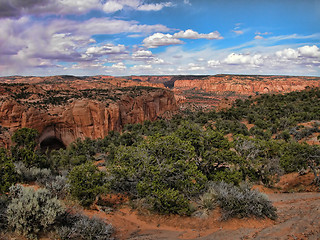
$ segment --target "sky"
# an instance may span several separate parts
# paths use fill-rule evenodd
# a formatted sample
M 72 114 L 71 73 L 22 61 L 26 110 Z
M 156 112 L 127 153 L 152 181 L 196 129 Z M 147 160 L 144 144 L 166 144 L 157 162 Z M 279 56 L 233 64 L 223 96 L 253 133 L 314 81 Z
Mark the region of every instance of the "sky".
M 99 75 L 126 76 L 131 75 L 184 75 L 239 74 L 320 76 L 320 0 L 0 0 L 0 76 L 21 75 L 43 76 L 50 75 L 78 75 L 82 76 Z

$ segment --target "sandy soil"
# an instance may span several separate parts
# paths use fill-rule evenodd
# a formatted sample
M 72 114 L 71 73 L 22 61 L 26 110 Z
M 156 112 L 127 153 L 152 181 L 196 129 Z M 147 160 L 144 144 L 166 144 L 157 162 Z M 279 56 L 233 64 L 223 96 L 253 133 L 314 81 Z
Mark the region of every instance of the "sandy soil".
M 268 219 L 231 219 L 227 221 L 220 221 L 219 209 L 214 210 L 208 218 L 204 219 L 173 216 L 163 216 L 157 215 L 143 216 L 128 208 L 124 208 L 108 214 L 101 211 L 85 210 L 85 213 L 91 216 L 95 215 L 104 219 L 108 222 L 111 222 L 116 229 L 116 237 L 120 239 L 145 240 L 168 239 L 200 239 L 204 240 L 215 239 L 304 239 L 320 239 L 320 193 L 311 192 L 307 193 L 269 193 L 268 196 L 278 210 L 278 218 L 275 222 Z

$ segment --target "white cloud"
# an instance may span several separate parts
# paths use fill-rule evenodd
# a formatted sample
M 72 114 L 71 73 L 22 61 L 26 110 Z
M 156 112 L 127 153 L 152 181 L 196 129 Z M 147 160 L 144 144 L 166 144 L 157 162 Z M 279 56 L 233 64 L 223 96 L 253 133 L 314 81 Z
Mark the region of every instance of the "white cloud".
M 178 44 L 182 44 L 184 43 L 180 40 L 173 37 L 172 35 L 168 34 L 158 33 L 156 33 L 144 39 L 143 42 L 144 46 L 148 47 L 149 48 L 156 48 L 160 46 L 165 46 Z
M 261 39 L 263 39 L 265 38 L 259 35 L 257 35 L 253 38 L 259 40 Z
M 110 54 L 115 54 L 126 53 L 126 48 L 125 46 L 120 44 L 116 45 L 112 44 L 106 44 L 102 46 L 95 46 L 87 48 L 86 53 L 85 53 L 87 57 L 93 57 L 102 56 Z
M 146 50 L 141 49 L 137 51 L 132 54 L 133 59 L 138 60 L 147 60 L 154 57 L 151 51 L 147 50 Z
M 159 11 L 163 8 L 166 7 L 170 7 L 175 5 L 170 2 L 166 2 L 166 3 L 148 4 L 143 4 L 138 7 L 137 10 L 144 11 Z
M 184 4 L 192 6 L 190 5 L 192 5 L 189 0 L 184 0 Z
M 211 39 L 209 40 L 216 39 L 221 39 L 224 37 L 221 37 L 220 33 L 217 31 L 212 32 L 208 34 L 202 34 L 204 33 L 199 34 L 199 33 L 190 29 L 189 29 L 185 31 L 181 31 L 179 32 L 174 34 L 173 37 L 176 38 L 194 39 Z
M 268 35 L 273 33 L 270 32 L 258 32 L 258 31 L 254 33 L 257 35 Z
M 107 13 L 115 12 L 123 9 L 123 5 L 115 1 L 110 1 L 106 2 L 103 6 L 103 11 L 105 11 Z
M 154 55 L 153 54 L 150 50 L 149 50 L 140 49 L 132 53 L 132 60 L 137 61 L 141 61 L 145 62 L 149 64 L 165 64 L 165 61 L 163 59 L 159 58 Z
M 232 31 L 238 35 L 242 35 L 244 32 L 241 30 L 234 30 Z
M 73 62 L 92 61 L 103 58 L 107 56 L 109 62 L 118 62 L 130 58 L 124 45 L 119 44 L 91 45 L 96 43 L 91 36 L 95 34 L 115 34 L 133 32 L 133 33 L 161 31 L 168 31 L 169 29 L 162 25 L 142 25 L 134 21 L 117 20 L 108 18 L 95 18 L 81 22 L 77 21 L 61 19 L 56 19 L 45 22 L 39 22 L 35 21 L 30 17 L 23 17 L 19 19 L 0 19 L 0 42 L 1 46 L 0 51 L 0 68 L 5 70 L 0 74 L 15 74 L 20 73 L 25 69 L 48 66 L 48 62 L 53 66 L 58 66 L 57 62 Z M 154 58 L 149 61 L 157 61 Z
M 174 4 L 170 2 L 157 3 L 145 4 L 144 1 L 140 0 L 108 0 L 103 6 L 103 10 L 108 13 L 116 12 L 121 10 L 125 8 L 127 8 L 140 11 L 159 11 L 163 9 L 165 7 L 170 7 L 174 6 Z
M 229 64 L 237 64 L 241 65 L 242 64 L 259 65 L 263 63 L 263 61 L 262 56 L 258 54 L 259 55 L 254 55 L 252 56 L 248 54 L 242 54 L 230 53 L 223 61 L 224 63 Z
M 305 57 L 320 58 L 320 49 L 315 45 L 311 46 L 307 46 L 308 45 L 298 48 L 300 55 Z
M 299 57 L 299 53 L 298 51 L 291 48 L 289 48 L 279 51 L 276 52 L 276 56 L 280 58 L 289 59 L 297 59 Z
M 130 68 L 130 69 L 134 71 L 149 70 L 151 70 L 153 68 L 152 65 L 135 65 Z
M 205 70 L 205 66 L 202 66 L 198 64 L 193 63 L 189 63 L 188 66 L 188 70 L 191 71 Z
M 122 62 L 121 62 L 114 64 L 109 68 L 113 69 L 123 71 L 127 69 L 126 65 Z
M 218 60 L 209 60 L 207 63 L 209 67 L 215 67 L 220 65 L 220 61 Z
M 199 33 L 190 29 L 189 29 L 185 31 L 181 31 L 172 35 L 170 34 L 156 33 L 144 39 L 143 42 L 144 46 L 148 47 L 149 48 L 155 48 L 161 46 L 166 46 L 171 45 L 181 44 L 185 43 L 179 39 L 210 39 L 208 40 L 217 39 L 223 39 L 223 38 L 218 31 L 215 31 L 207 34 Z

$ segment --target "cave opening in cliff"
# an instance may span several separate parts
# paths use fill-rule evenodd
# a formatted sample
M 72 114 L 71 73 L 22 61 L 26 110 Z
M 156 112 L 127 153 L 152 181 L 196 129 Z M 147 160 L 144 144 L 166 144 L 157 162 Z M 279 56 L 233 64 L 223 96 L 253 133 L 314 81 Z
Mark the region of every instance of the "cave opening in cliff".
M 55 137 L 47 137 L 49 138 L 45 138 L 42 142 L 41 140 L 40 147 L 41 151 L 45 152 L 46 151 L 52 152 L 50 151 L 54 150 L 65 149 L 66 147 L 63 142 L 59 139 Z

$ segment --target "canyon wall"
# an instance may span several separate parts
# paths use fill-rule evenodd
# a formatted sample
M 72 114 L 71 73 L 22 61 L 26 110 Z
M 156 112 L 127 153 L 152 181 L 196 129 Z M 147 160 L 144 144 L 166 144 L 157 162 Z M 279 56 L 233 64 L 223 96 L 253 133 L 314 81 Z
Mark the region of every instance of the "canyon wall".
M 51 106 L 47 109 L 44 109 L 28 105 L 12 98 L 4 99 L 0 102 L 0 125 L 4 128 L 8 129 L 12 133 L 17 129 L 25 127 L 37 129 L 40 134 L 40 142 L 48 138 L 56 138 L 62 141 L 66 146 L 78 138 L 84 139 L 86 136 L 93 139 L 105 137 L 109 131 L 114 130 L 119 131 L 125 124 L 142 122 L 146 120 L 156 120 L 158 116 L 170 112 L 176 111 L 177 107 L 174 95 L 171 91 L 164 89 L 149 89 L 146 93 L 139 96 L 122 95 L 120 100 L 106 104 L 105 102 L 88 99 L 76 99 L 69 103 L 59 106 Z M 10 141 L 2 139 L 2 142 Z
M 252 76 L 230 75 L 223 75 L 219 76 L 211 76 L 204 79 L 182 80 L 178 80 L 174 82 L 174 91 L 182 91 L 191 90 L 195 91 L 199 90 L 207 92 L 211 92 L 215 94 L 222 94 L 228 92 L 233 92 L 239 95 L 251 95 L 259 93 L 278 93 L 304 90 L 307 87 L 320 87 L 320 78 L 314 77 L 298 77 L 276 76 Z

